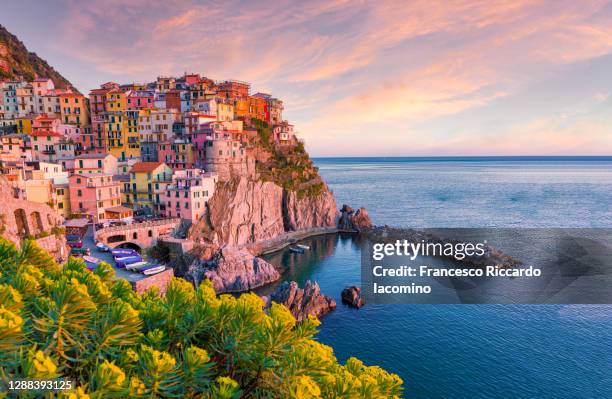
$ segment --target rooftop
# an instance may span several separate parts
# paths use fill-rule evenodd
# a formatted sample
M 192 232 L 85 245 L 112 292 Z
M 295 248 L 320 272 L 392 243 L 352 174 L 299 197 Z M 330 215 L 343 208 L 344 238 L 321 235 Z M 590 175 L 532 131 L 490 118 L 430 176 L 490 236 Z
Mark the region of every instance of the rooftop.
M 135 164 L 134 164 L 129 172 L 133 173 L 148 172 L 146 173 L 152 172 L 164 163 L 162 162 L 139 162 Z

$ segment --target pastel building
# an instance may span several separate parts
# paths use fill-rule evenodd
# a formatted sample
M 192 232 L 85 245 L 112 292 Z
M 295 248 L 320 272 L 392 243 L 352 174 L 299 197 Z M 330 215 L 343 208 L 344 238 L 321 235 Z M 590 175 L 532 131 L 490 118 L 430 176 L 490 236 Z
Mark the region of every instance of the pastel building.
M 74 168 L 74 174 L 86 175 L 99 174 L 114 175 L 118 174 L 118 160 L 114 155 L 106 153 L 90 153 L 86 154 L 82 154 L 75 157 Z
M 179 217 L 194 222 L 200 219 L 206 212 L 208 201 L 214 193 L 218 178 L 215 173 L 206 173 L 200 169 L 187 169 L 175 171 L 172 176 L 172 182 L 168 185 L 164 194 L 165 207 L 165 216 L 170 217 Z
M 83 175 L 75 174 L 69 177 L 70 204 L 72 213 L 86 216 L 95 222 L 103 222 L 113 217 L 106 211 L 115 207 L 121 206 L 121 184 L 113 180 L 113 176 L 104 174 L 90 175 Z
M 70 92 L 66 92 L 59 95 L 61 109 L 61 119 L 63 123 L 70 124 L 81 127 L 88 123 L 89 117 L 87 105 L 85 97 L 81 94 Z
M 192 168 L 194 164 L 194 152 L 192 144 L 183 140 L 176 140 L 159 143 L 157 152 L 158 160 L 165 163 L 174 170 Z
M 125 199 L 126 204 L 130 205 L 135 209 L 147 208 L 157 213 L 163 214 L 165 207 L 165 203 L 162 197 L 167 185 L 171 182 L 172 174 L 172 170 L 169 166 L 162 162 L 138 162 L 131 167 L 129 186 L 126 186 Z

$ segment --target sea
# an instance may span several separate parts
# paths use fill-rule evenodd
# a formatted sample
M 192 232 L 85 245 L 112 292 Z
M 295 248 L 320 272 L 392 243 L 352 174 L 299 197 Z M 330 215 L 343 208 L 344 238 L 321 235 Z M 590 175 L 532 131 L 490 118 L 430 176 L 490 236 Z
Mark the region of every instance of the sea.
M 267 256 L 271 262 L 284 269 L 283 280 L 296 280 L 301 286 L 308 280 L 318 281 L 322 291 L 337 300 L 338 308 L 324 317 L 316 339 L 331 346 L 341 362 L 354 355 L 369 365 L 378 365 L 402 377 L 407 398 L 612 398 L 612 305 L 367 305 L 357 311 L 341 304 L 340 294 L 342 287 L 360 284 L 360 247 L 352 236 L 335 234 L 311 238 L 305 242 L 312 248 L 303 255 L 283 251 Z M 612 157 L 434 157 L 426 158 L 315 158 L 314 161 L 339 203 L 366 208 L 375 224 L 415 228 L 436 228 L 459 227 L 612 228 Z

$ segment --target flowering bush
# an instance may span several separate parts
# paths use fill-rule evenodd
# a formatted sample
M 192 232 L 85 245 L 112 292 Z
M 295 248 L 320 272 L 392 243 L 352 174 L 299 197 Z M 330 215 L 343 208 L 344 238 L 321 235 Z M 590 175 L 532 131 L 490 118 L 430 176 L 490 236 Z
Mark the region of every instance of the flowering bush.
M 20 248 L 0 237 L 0 379 L 31 378 L 68 378 L 76 381 L 77 387 L 65 396 L 77 398 L 165 398 L 176 397 L 199 398 L 398 398 L 402 393 L 402 380 L 378 367 L 368 367 L 353 357 L 344 366 L 338 363 L 331 348 L 313 340 L 319 321 L 313 317 L 299 324 L 284 306 L 274 304 L 268 312 L 264 312 L 262 299 L 250 292 L 237 298 L 229 295 L 217 296 L 209 283 L 204 283 L 196 290 L 186 280 L 174 279 L 162 298 L 153 289 L 142 295 L 135 294 L 126 280 L 114 280 L 112 269 L 104 263 L 90 273 L 82 261 L 71 258 L 62 268 L 32 241 L 24 241 Z

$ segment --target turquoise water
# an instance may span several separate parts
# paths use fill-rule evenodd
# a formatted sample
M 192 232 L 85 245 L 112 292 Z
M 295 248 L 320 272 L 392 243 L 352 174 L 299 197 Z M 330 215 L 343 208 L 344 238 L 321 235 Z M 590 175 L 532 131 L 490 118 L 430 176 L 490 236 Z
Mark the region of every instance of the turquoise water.
M 296 280 L 302 284 L 308 279 L 316 280 L 324 293 L 335 298 L 340 306 L 324 318 L 318 338 L 321 342 L 331 345 L 340 361 L 354 355 L 371 364 L 377 364 L 402 376 L 408 398 L 612 398 L 612 308 L 606 306 L 460 305 L 367 305 L 359 311 L 340 305 L 339 293 L 344 286 L 360 284 L 360 254 L 358 244 L 350 237 L 332 235 L 308 240 L 313 249 L 303 256 L 283 252 L 271 256 L 270 261 L 286 268 L 285 279 Z M 531 158 L 393 159 L 346 159 L 315 159 L 316 163 L 339 202 L 367 208 L 375 223 L 410 227 L 612 227 L 612 158 L 538 159 Z

